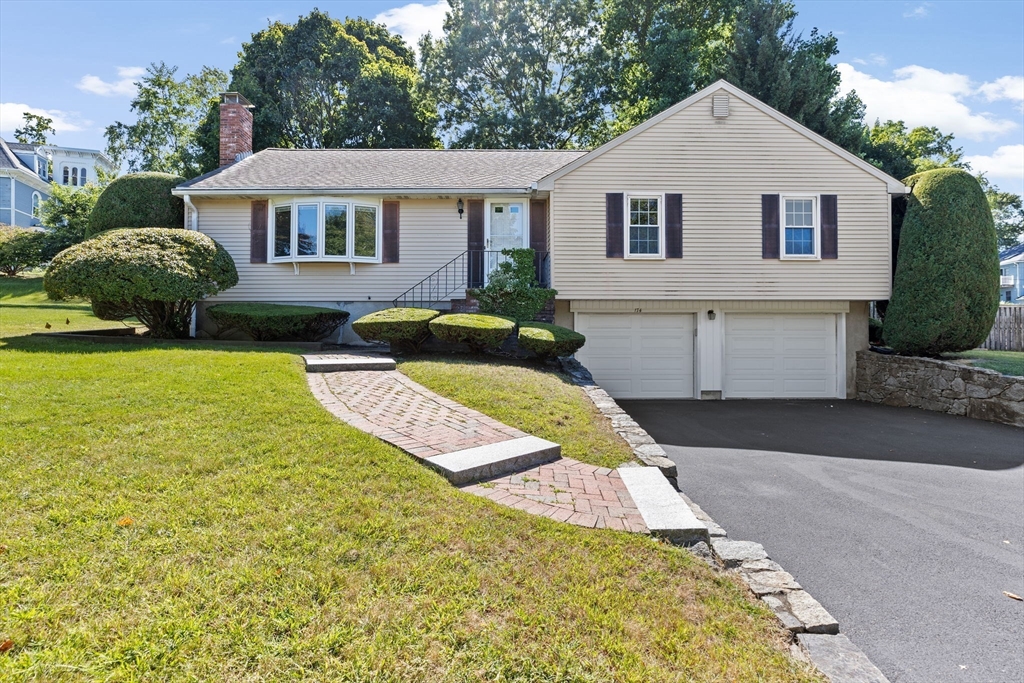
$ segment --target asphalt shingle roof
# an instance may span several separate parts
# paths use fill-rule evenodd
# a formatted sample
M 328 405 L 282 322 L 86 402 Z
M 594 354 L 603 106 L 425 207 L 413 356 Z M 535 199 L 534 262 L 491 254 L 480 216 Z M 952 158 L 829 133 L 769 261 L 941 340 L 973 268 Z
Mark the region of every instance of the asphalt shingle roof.
M 584 150 L 439 150 L 417 149 L 266 149 L 251 156 L 180 185 L 180 189 L 229 191 L 234 190 L 378 190 L 423 190 L 524 189 L 554 171 L 586 154 Z
M 1024 254 L 1024 243 L 1022 243 L 1006 249 L 1000 252 L 999 257 L 999 261 L 1005 261 Z
M 0 168 L 8 168 L 26 170 L 35 172 L 30 168 L 15 155 L 11 148 L 19 145 L 19 143 L 8 143 L 0 138 Z

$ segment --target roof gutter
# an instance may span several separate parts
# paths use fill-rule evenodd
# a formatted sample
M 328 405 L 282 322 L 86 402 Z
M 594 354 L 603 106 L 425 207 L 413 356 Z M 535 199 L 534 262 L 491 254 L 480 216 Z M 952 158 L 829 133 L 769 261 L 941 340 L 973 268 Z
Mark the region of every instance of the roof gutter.
M 186 187 L 172 189 L 172 195 L 184 197 L 191 195 L 199 197 L 236 196 L 258 195 L 263 196 L 297 196 L 335 194 L 358 195 L 420 195 L 424 196 L 447 195 L 488 195 L 531 194 L 533 188 L 361 188 L 357 189 L 336 187 L 332 188 L 261 188 L 199 189 Z

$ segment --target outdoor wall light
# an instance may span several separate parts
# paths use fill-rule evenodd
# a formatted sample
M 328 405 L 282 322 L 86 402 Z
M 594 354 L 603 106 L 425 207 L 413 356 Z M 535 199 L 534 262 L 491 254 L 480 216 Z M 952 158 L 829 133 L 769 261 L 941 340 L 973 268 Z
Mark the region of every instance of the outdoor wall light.
M 464 205 L 463 201 L 460 197 L 457 202 L 457 210 L 461 221 L 464 211 Z
M 714 310 L 708 310 L 707 314 L 709 320 L 715 320 L 716 318 L 716 314 Z

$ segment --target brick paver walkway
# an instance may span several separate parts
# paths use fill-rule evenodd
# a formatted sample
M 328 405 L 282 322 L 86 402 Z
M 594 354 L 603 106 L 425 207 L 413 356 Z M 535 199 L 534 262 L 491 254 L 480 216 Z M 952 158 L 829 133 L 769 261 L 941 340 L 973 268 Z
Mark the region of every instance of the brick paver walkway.
M 307 373 L 307 379 L 313 393 L 330 412 L 347 423 L 394 445 L 420 459 L 522 437 L 527 434 L 434 393 L 397 371 L 350 371 L 327 373 Z M 527 512 L 586 527 L 605 528 L 644 533 L 648 530 L 617 471 L 593 466 L 568 458 L 505 476 L 463 487 L 463 490 Z

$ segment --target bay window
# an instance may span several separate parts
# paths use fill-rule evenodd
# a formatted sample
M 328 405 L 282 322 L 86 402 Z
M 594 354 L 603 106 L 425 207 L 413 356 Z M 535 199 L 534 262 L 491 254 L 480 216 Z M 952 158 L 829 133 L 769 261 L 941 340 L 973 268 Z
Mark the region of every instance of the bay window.
M 272 261 L 282 262 L 313 261 L 380 262 L 381 219 L 379 205 L 354 200 L 336 199 L 297 200 L 274 203 L 273 224 L 269 234 L 272 241 Z

